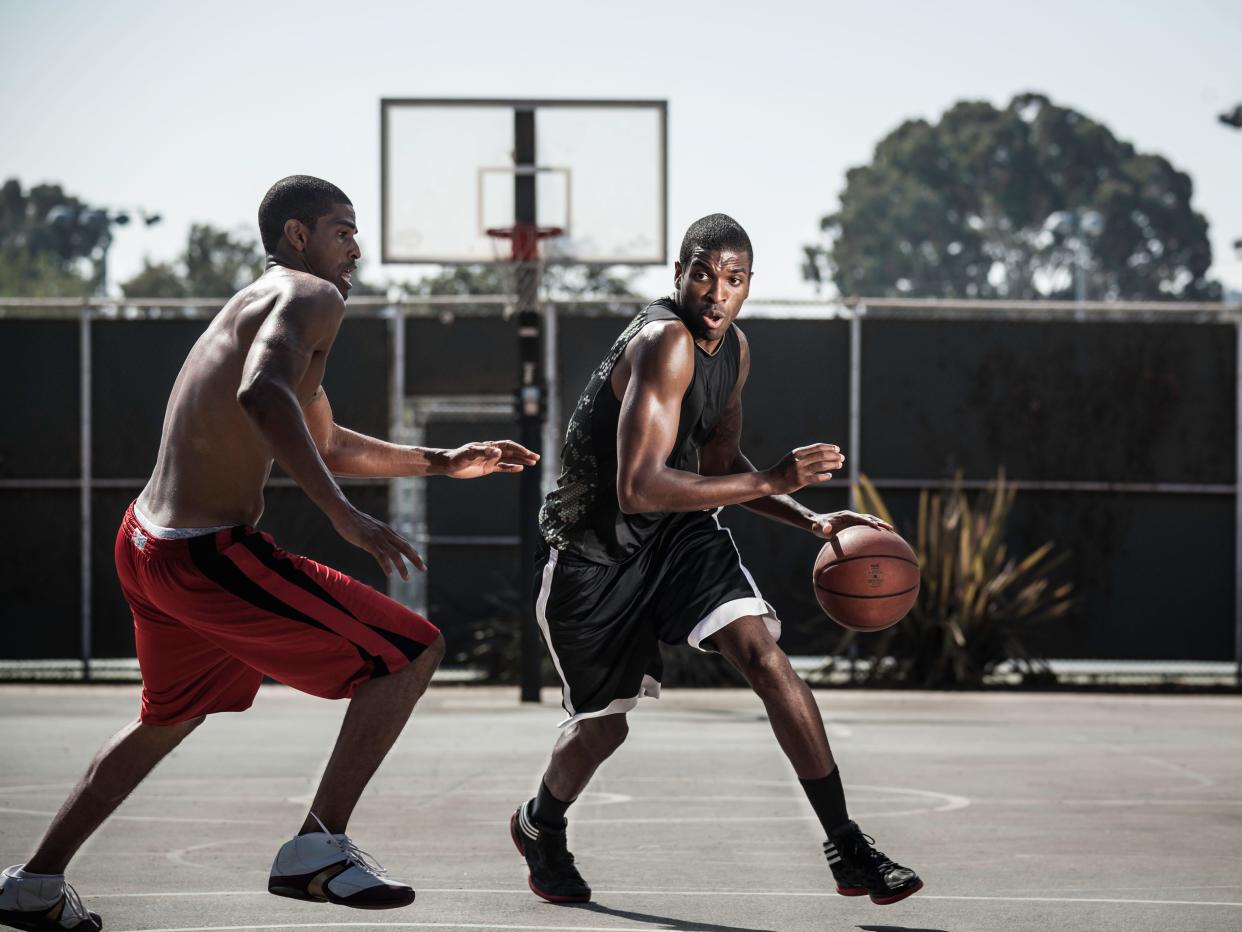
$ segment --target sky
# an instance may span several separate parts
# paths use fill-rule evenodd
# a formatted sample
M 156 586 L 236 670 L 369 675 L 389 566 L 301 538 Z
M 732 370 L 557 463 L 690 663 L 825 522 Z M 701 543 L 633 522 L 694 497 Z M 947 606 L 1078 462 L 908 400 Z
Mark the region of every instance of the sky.
M 426 266 L 379 266 L 379 100 L 383 97 L 549 97 L 656 98 L 669 100 L 669 255 L 689 222 L 706 213 L 726 211 L 746 226 L 757 251 L 751 298 L 810 298 L 816 293 L 800 276 L 802 245 L 817 241 L 819 219 L 835 208 L 848 168 L 868 162 L 877 142 L 907 118 L 935 120 L 957 100 L 975 99 L 1003 106 L 1018 92 L 1038 91 L 1101 122 L 1142 151 L 1162 154 L 1194 179 L 1194 206 L 1209 219 L 1215 278 L 1242 292 L 1242 261 L 1230 244 L 1242 236 L 1242 132 L 1218 123 L 1215 115 L 1242 102 L 1242 2 L 1187 0 L 1174 4 L 1118 2 L 960 3 L 720 2 L 706 4 L 542 2 L 241 2 L 0 0 L 0 178 L 58 183 L 90 204 L 160 212 L 161 225 L 121 229 L 109 259 L 114 283 L 138 271 L 144 256 L 166 261 L 178 255 L 193 221 L 254 233 L 256 207 L 270 183 L 292 172 L 323 176 L 343 187 L 357 207 L 366 279 L 383 281 L 426 275 Z M 672 274 L 664 268 L 644 271 L 639 286 L 662 291 Z

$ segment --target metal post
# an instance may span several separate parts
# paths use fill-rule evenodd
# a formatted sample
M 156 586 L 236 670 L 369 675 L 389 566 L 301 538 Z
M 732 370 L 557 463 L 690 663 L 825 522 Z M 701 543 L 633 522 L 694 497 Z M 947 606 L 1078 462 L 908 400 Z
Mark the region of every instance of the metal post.
M 849 505 L 851 510 L 858 511 L 860 507 L 860 498 L 858 485 L 861 463 L 861 367 L 862 317 L 865 312 L 865 306 L 860 303 L 854 306 L 850 322 L 849 375 L 849 415 L 847 460 L 850 492 Z
M 1242 317 L 1235 324 L 1236 333 L 1235 370 L 1235 542 L 1235 676 L 1237 688 L 1242 689 Z
M 79 323 L 80 415 L 80 532 L 81 536 L 80 577 L 81 592 L 80 607 L 80 654 L 84 681 L 92 680 L 91 662 L 92 656 L 92 396 L 91 388 L 92 370 L 91 321 L 93 309 L 89 303 L 84 303 L 81 309 Z
M 515 200 L 515 224 L 513 240 L 513 258 L 517 271 L 519 378 L 517 405 L 520 444 L 530 449 L 539 449 L 544 415 L 541 356 L 542 346 L 538 296 L 539 280 L 535 166 L 536 162 L 535 116 L 533 109 L 517 109 L 514 122 Z M 519 577 L 517 583 L 521 653 L 520 696 L 522 702 L 540 702 L 542 649 L 536 624 L 533 586 L 538 515 L 541 502 L 541 471 L 537 466 L 524 470 L 520 478 L 519 532 L 520 536 Z
M 389 342 L 389 407 L 388 440 L 392 443 L 403 443 L 404 419 L 405 318 L 400 306 L 390 306 L 384 312 L 387 317 L 387 334 Z M 402 485 L 400 478 L 392 478 L 388 484 L 388 522 L 409 541 L 408 529 L 399 526 L 402 519 L 401 501 Z M 399 601 L 406 593 L 402 591 L 405 585 L 398 573 L 388 577 L 388 595 Z
M 543 305 L 543 347 L 545 402 L 545 415 L 540 450 L 540 468 L 543 479 L 541 486 L 542 493 L 545 497 L 555 487 L 560 471 L 560 449 L 562 443 L 559 386 L 559 371 L 557 358 L 558 318 L 556 304 L 549 302 Z
M 1075 300 L 1080 305 L 1086 301 L 1087 246 L 1085 240 L 1085 234 L 1082 229 L 1081 220 L 1076 213 L 1077 231 L 1075 254 Z

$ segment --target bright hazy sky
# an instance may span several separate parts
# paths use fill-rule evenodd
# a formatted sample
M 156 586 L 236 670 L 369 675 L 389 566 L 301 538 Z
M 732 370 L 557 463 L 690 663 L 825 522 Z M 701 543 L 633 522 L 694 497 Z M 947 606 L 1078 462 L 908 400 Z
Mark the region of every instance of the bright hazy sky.
M 1177 3 L 1084 2 L 998 3 L 721 2 L 700 4 L 553 2 L 212 2 L 0 2 L 0 178 L 58 182 L 93 205 L 149 208 L 165 216 L 158 228 L 121 230 L 110 259 L 113 282 L 136 272 L 144 255 L 171 260 L 194 220 L 253 231 L 256 205 L 271 182 L 291 172 L 321 175 L 344 187 L 358 209 L 367 278 L 416 277 L 424 268 L 376 265 L 379 249 L 379 99 L 384 96 L 665 98 L 669 101 L 670 253 L 688 222 L 713 210 L 729 212 L 747 227 L 757 250 L 753 297 L 812 297 L 799 272 L 802 244 L 816 239 L 819 217 L 834 208 L 848 168 L 868 161 L 876 142 L 908 117 L 934 119 L 959 98 L 984 99 L 1003 106 L 1017 91 L 1037 90 L 1098 120 L 1143 151 L 1163 154 L 1194 179 L 1194 205 L 1209 219 L 1216 277 L 1242 292 L 1242 261 L 1229 244 L 1242 236 L 1242 132 L 1218 124 L 1216 114 L 1242 101 L 1242 2 L 1185 0 Z M 662 289 L 672 273 L 660 269 L 641 279 L 648 289 Z

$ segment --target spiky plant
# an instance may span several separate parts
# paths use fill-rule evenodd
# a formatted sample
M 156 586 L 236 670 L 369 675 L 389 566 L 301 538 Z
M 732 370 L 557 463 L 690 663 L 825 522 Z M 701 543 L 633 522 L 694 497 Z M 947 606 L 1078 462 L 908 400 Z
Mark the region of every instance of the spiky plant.
M 1013 661 L 1026 676 L 1050 676 L 1046 662 L 1031 655 L 1023 638 L 1032 627 L 1065 616 L 1072 604 L 1070 583 L 1056 584 L 1050 574 L 1070 556 L 1050 541 L 1024 556 L 1011 554 L 1004 538 L 1016 491 L 1001 471 L 994 482 L 978 493 L 973 503 L 962 488 L 960 473 L 949 490 L 921 490 L 913 545 L 921 566 L 921 586 L 917 602 L 905 619 L 882 633 L 853 636 L 860 656 L 872 658 L 867 679 L 896 681 L 920 687 L 976 687 L 1003 661 Z M 860 508 L 894 523 L 881 495 L 867 477 L 859 476 Z

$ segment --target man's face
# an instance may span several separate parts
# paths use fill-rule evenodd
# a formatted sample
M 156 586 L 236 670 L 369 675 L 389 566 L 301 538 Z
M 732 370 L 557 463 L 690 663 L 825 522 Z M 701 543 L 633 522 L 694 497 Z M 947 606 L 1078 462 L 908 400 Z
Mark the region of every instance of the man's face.
M 354 208 L 346 203 L 335 206 L 327 213 L 319 217 L 307 236 L 304 253 L 310 271 L 317 276 L 334 283 L 344 298 L 352 286 L 352 274 L 361 255 L 356 239 L 357 231 Z
M 716 251 L 704 251 L 697 249 L 691 254 L 686 269 L 679 261 L 675 263 L 675 282 L 678 289 L 678 301 L 686 316 L 687 322 L 697 339 L 720 340 L 738 314 L 749 292 L 751 258 L 746 250 L 727 248 Z

